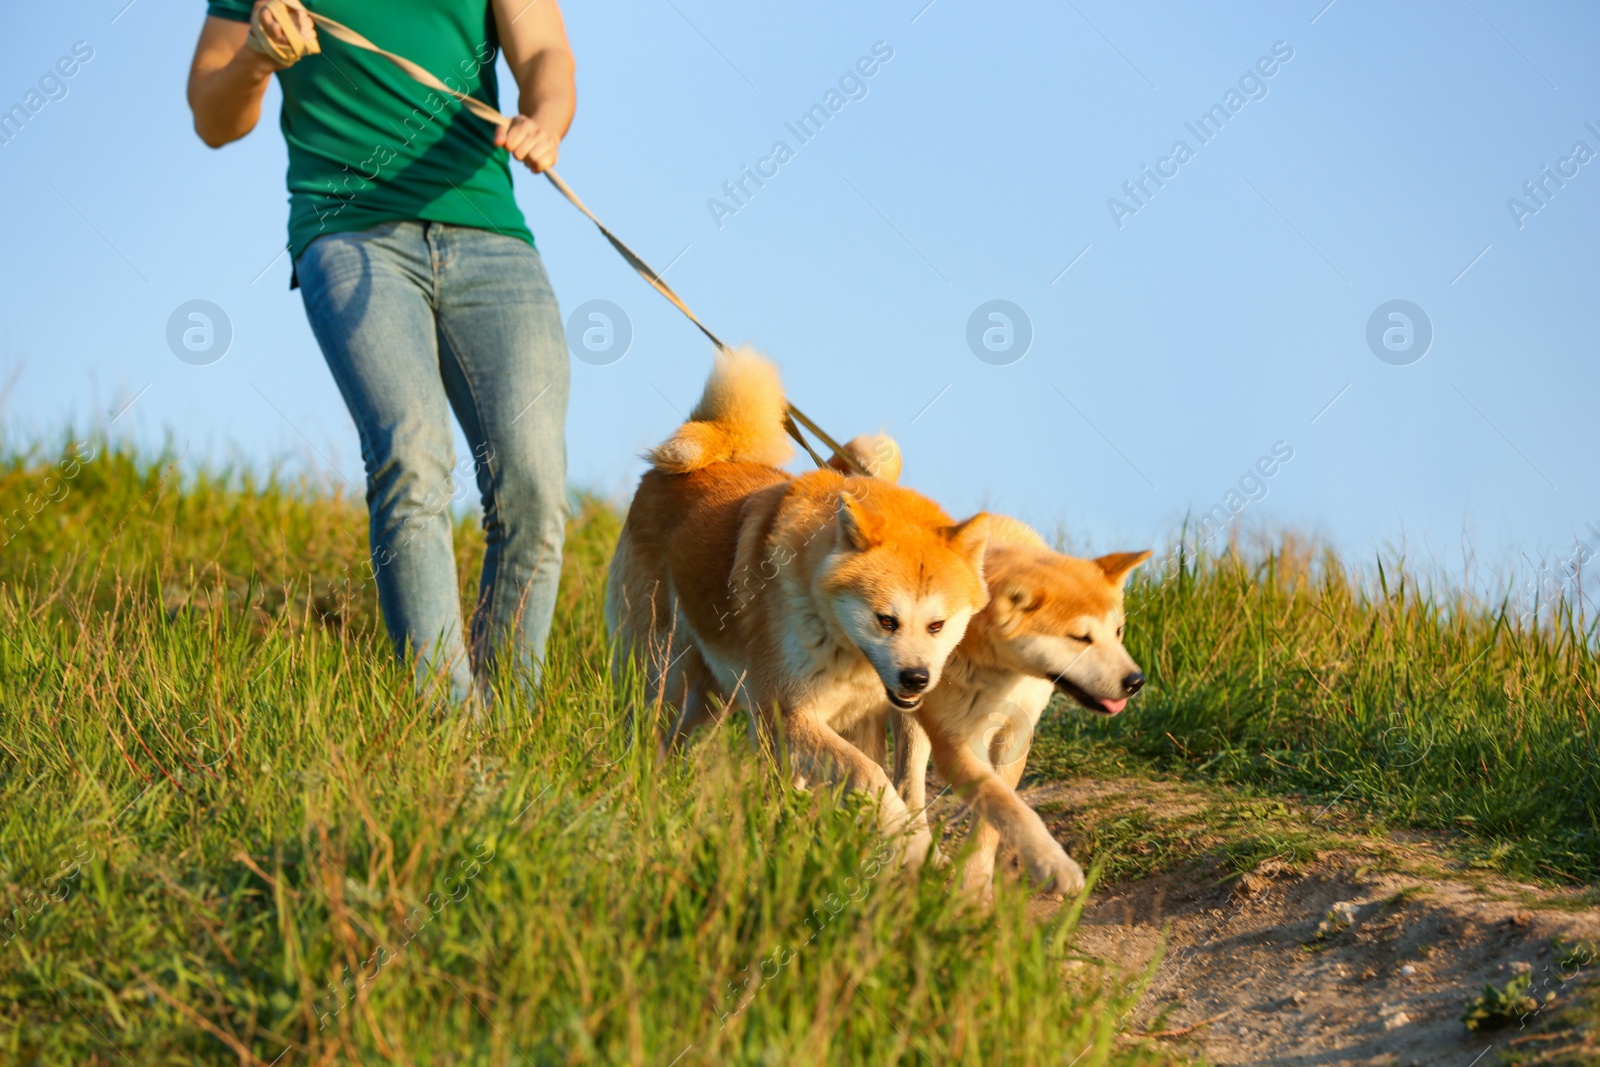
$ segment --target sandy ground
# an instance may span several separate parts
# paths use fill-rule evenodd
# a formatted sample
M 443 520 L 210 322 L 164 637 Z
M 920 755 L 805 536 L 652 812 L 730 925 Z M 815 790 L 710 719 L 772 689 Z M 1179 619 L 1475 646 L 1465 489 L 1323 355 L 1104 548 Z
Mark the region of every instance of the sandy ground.
M 1548 1063 L 1600 1063 L 1600 1036 L 1592 1028 L 1600 1009 L 1582 1007 L 1600 967 L 1591 951 L 1586 965 L 1572 962 L 1562 940 L 1600 943 L 1600 912 L 1593 894 L 1526 885 L 1465 867 L 1438 842 L 1418 833 L 1334 832 L 1312 856 L 1291 860 L 1269 857 L 1244 876 L 1224 864 L 1203 830 L 1185 831 L 1196 812 L 1216 803 L 1216 792 L 1132 779 L 1108 783 L 1082 781 L 1039 786 L 1023 792 L 1071 852 L 1077 850 L 1090 820 L 1137 816 L 1156 825 L 1167 819 L 1193 846 L 1149 875 L 1098 886 L 1084 915 L 1077 944 L 1088 965 L 1142 971 L 1167 939 L 1163 957 L 1127 1030 L 1170 1035 L 1160 1039 L 1171 1051 L 1223 1064 L 1354 1065 Z M 1499 987 L 1523 972 L 1532 974 L 1532 994 L 1555 999 L 1519 1024 L 1480 1035 L 1468 1030 L 1460 1017 L 1487 982 Z M 1287 820 L 1309 823 L 1319 815 L 1289 810 Z M 1041 915 L 1056 906 L 1040 900 Z

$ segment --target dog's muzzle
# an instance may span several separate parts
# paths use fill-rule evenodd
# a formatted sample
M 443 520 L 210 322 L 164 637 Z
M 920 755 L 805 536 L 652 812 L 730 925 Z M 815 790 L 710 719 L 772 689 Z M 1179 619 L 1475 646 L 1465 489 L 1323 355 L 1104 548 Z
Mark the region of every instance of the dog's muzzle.
M 1095 697 L 1074 683 L 1064 675 L 1056 675 L 1052 680 L 1057 691 L 1074 699 L 1084 707 L 1100 715 L 1111 716 L 1120 713 L 1128 703 L 1127 698 L 1112 700 Z

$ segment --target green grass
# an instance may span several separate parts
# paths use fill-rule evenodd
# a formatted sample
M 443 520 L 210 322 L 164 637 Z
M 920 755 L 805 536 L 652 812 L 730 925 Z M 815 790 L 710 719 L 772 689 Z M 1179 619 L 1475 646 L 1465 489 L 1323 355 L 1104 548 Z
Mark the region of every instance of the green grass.
M 939 872 L 908 879 L 880 863 L 879 842 L 858 804 L 834 792 L 795 793 L 730 729 L 666 765 L 628 734 L 618 709 L 638 694 L 607 679 L 599 601 L 619 516 L 600 501 L 580 500 L 571 529 L 545 691 L 530 706 L 511 696 L 483 731 L 437 716 L 390 658 L 367 573 L 361 502 L 302 482 L 227 471 L 195 474 L 101 444 L 88 454 L 8 454 L 0 470 L 0 1063 L 333 1063 L 1072 1063 L 1162 1062 L 1167 1053 L 1115 1031 L 1139 980 L 1072 966 L 1073 910 L 1040 924 L 1016 888 L 1004 886 L 992 912 L 963 907 Z M 1600 879 L 1600 749 L 1593 636 L 1567 615 L 1530 629 L 1462 595 L 1419 595 L 1414 578 L 1388 567 L 1367 588 L 1336 561 L 1283 543 L 1253 558 L 1231 553 L 1138 579 L 1130 591 L 1129 643 L 1151 681 L 1129 712 L 1108 721 L 1058 709 L 1048 714 L 1029 763 L 1032 776 L 1177 774 L 1220 792 L 1191 822 L 1228 831 L 1221 858 L 1232 871 L 1320 847 L 1272 796 L 1304 795 L 1336 817 L 1449 830 L 1468 862 L 1564 883 Z M 1079 855 L 1136 878 L 1179 849 L 1167 824 L 1135 812 L 1092 827 Z M 463 600 L 470 603 L 482 535 L 463 521 L 456 537 Z
M 1145 692 L 1117 718 L 1102 719 L 1061 708 L 1046 715 L 1028 767 L 1033 778 L 1158 772 L 1311 799 L 1316 808 L 1386 824 L 1450 831 L 1463 857 L 1475 866 L 1545 881 L 1580 883 L 1600 880 L 1600 673 L 1596 666 L 1593 634 L 1559 604 L 1539 627 L 1511 620 L 1507 612 L 1458 593 L 1422 592 L 1411 574 L 1380 565 L 1370 588 L 1330 555 L 1316 557 L 1287 539 L 1253 556 L 1230 552 L 1135 579 L 1128 594 L 1128 645 L 1150 680 Z
M 101 444 L 92 460 L 25 454 L 1 461 L 0 640 L 0 1063 L 147 1064 L 728 1064 L 1165 1062 L 1166 1054 L 1115 1033 L 1139 981 L 1070 965 L 1074 910 L 1041 924 L 1018 891 L 1003 889 L 992 912 L 961 906 L 938 872 L 910 879 L 889 868 L 861 807 L 834 792 L 795 793 L 730 729 L 666 766 L 622 726 L 620 694 L 605 677 L 599 597 L 618 516 L 587 500 L 573 520 L 545 692 L 530 706 L 510 699 L 484 731 L 433 714 L 391 660 L 364 572 L 364 515 L 359 502 L 297 483 L 226 472 L 191 476 Z M 474 585 L 481 537 L 465 523 L 458 532 L 463 598 Z

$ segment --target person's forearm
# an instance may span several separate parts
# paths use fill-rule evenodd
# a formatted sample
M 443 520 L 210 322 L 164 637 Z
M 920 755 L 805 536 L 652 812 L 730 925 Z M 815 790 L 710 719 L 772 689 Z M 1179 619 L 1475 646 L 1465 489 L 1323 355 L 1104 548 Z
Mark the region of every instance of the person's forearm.
M 569 49 L 545 49 L 531 57 L 518 77 L 519 89 L 519 111 L 558 139 L 564 137 L 572 121 L 576 104 L 575 81 L 575 61 Z
M 241 47 L 227 63 L 210 70 L 195 69 L 191 74 L 188 96 L 197 135 L 210 147 L 216 148 L 243 137 L 253 129 L 259 119 L 262 101 L 269 81 L 276 68 L 266 56 L 248 47 Z

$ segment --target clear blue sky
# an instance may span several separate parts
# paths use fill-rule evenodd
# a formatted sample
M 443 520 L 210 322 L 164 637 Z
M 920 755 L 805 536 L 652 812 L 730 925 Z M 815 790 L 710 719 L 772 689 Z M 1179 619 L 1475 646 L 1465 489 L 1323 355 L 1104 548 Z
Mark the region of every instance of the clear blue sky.
M 775 6 L 695 0 L 626 0 L 565 8 L 579 64 L 579 114 L 559 164 L 564 177 L 728 339 L 754 342 L 781 362 L 793 399 L 839 436 L 885 428 L 904 445 L 908 480 L 958 513 L 997 507 L 1096 550 L 1166 543 L 1186 512 L 1216 505 L 1278 441 L 1293 449 L 1240 518 L 1313 532 L 1358 557 L 1403 544 L 1414 559 L 1459 570 L 1464 534 L 1484 566 L 1600 543 L 1600 300 L 1600 160 L 1575 162 L 1576 141 L 1600 154 L 1600 8 L 1488 0 L 1396 5 L 1360 0 L 1261 5 L 977 4 L 964 0 Z M 196 140 L 182 96 L 203 4 L 98 0 L 19 8 L 0 44 L 0 108 L 19 102 L 81 40 L 94 55 L 0 152 L 7 255 L 0 269 L 0 376 L 21 369 L 4 415 L 13 442 L 105 423 L 134 397 L 111 429 L 153 446 L 169 435 L 191 460 L 306 466 L 361 484 L 357 439 L 308 329 L 284 259 L 284 157 L 274 88 L 260 129 L 218 153 Z M 662 438 L 695 399 L 708 364 L 707 346 L 545 183 L 522 171 L 517 191 L 566 311 L 595 298 L 622 306 L 634 325 L 631 351 L 606 367 L 575 362 L 569 433 L 572 483 L 624 497 L 641 468 L 638 451 Z M 208 367 L 178 361 L 164 340 L 169 314 L 192 298 L 224 307 L 235 333 L 227 357 Z M 1371 313 L 1396 298 L 1421 306 L 1434 332 L 1426 357 L 1403 367 L 1379 360 L 1367 343 Z M 1013 301 L 1032 323 L 1031 349 L 1006 366 L 979 360 L 966 341 L 969 316 L 990 299 Z M 807 144 L 787 129 L 880 42 L 893 53 Z M 708 202 L 782 140 L 793 155 L 734 215 Z M 1507 205 L 1548 168 L 1577 171 L 1520 220 Z M 1243 103 L 1204 144 L 1191 128 L 1214 104 Z M 1122 191 L 1148 167 L 1177 171 L 1135 202 Z

